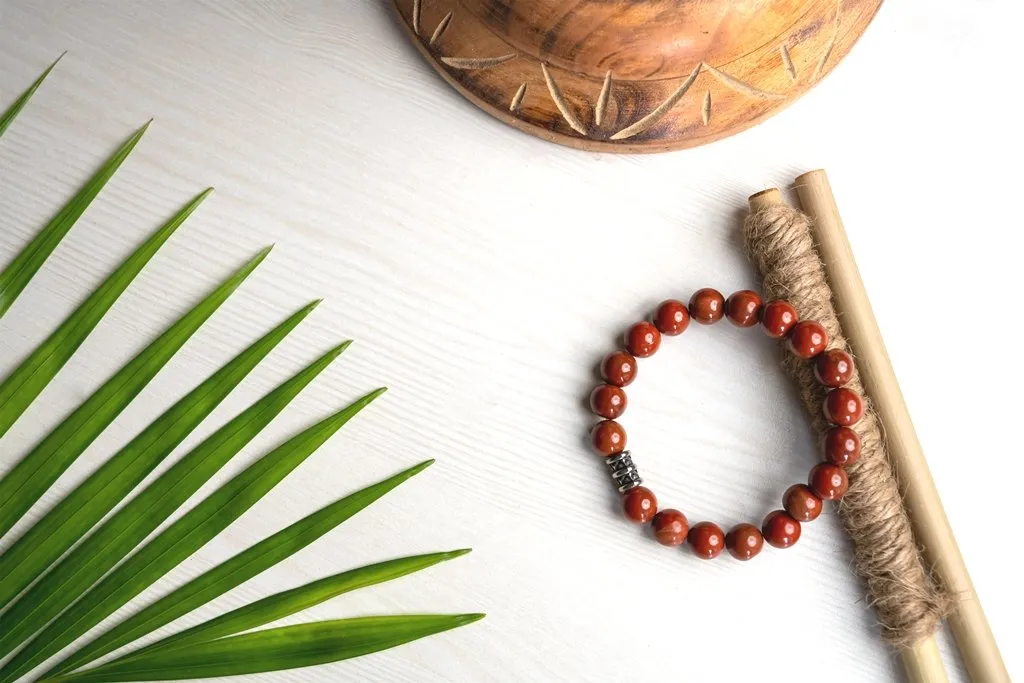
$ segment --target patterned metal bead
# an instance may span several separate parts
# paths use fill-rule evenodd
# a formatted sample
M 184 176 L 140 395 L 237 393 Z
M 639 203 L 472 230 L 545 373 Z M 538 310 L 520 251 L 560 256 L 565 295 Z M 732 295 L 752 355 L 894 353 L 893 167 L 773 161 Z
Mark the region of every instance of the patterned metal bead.
M 642 485 L 642 480 L 632 460 L 629 450 L 608 457 L 605 462 L 620 493 L 624 493 Z

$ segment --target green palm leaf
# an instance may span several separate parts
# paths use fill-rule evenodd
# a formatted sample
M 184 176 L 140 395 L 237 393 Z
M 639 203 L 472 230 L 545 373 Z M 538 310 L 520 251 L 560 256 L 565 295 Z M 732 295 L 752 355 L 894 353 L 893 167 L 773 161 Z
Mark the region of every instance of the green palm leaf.
M 385 390 L 378 389 L 292 438 L 266 455 L 222 486 L 106 576 L 77 602 L 65 611 L 0 669 L 0 683 L 12 681 L 62 649 L 130 600 L 204 545 L 238 518 L 304 461 L 347 422 Z
M 227 676 L 284 670 L 334 662 L 383 650 L 478 621 L 483 614 L 462 614 L 458 615 L 410 615 L 352 618 L 282 627 L 222 639 L 103 666 L 96 669 L 64 677 L 56 680 L 96 683 L 126 681 L 177 680 L 194 678 Z
M 254 343 L 172 406 L 60 502 L 4 552 L 0 568 L 0 609 L 25 588 L 123 499 L 197 427 L 212 411 L 320 302 L 313 302 L 298 311 Z
M 148 122 L 134 133 L 100 168 L 93 176 L 67 203 L 0 274 L 0 318 L 7 311 L 24 288 L 63 238 L 130 154 L 148 127 Z M 103 308 L 96 317 L 97 321 L 107 309 Z M 128 278 L 124 283 L 125 287 L 132 279 Z M 7 429 L 0 428 L 0 436 Z
M 237 271 L 190 311 L 182 317 L 109 379 L 24 457 L 0 482 L 0 538 L 4 535 L 91 443 L 142 390 L 180 348 L 261 263 L 269 250 L 263 250 Z M 21 385 L 26 386 L 38 382 L 38 377 L 28 377 Z M 37 351 L 21 366 L 32 363 Z M 20 366 L 11 377 L 22 371 Z M 40 364 L 44 366 L 49 362 L 43 359 Z
M 62 499 L 0 555 L 0 662 L 0 683 L 8 683 L 76 640 L 219 534 L 289 474 L 384 389 L 376 391 L 294 436 L 237 475 L 147 543 L 146 539 L 285 408 L 291 400 L 348 346 L 348 341 L 331 350 L 231 419 L 133 497 L 133 492 L 315 306 L 315 302 L 294 313 L 181 398 Z M 475 621 L 484 615 L 419 615 L 344 619 L 245 633 L 349 591 L 403 576 L 469 552 L 464 550 L 401 558 L 343 572 L 261 599 L 90 670 L 80 669 L 225 593 L 304 548 L 433 463 L 431 459 L 334 502 L 258 542 L 101 633 L 49 671 L 47 680 L 132 681 L 234 675 L 309 666 L 375 652 Z M 269 247 L 253 258 L 119 370 L 35 446 L 0 481 L 0 538 L 7 534 L 86 448 L 104 431 L 267 255 Z M 0 383 L 0 440 L 50 383 L 154 255 L 212 190 L 199 194 L 125 259 L 65 320 Z M 0 273 L 0 319 L 143 138 L 149 122 L 133 133 Z M 1 138 L 56 65 L 60 57 L 0 116 Z
M 2 437 L 75 352 L 124 290 L 158 250 L 211 191 L 207 190 L 194 199 L 151 236 L 110 275 L 77 309 L 0 384 L 0 437 Z M 31 243 L 5 272 L 5 276 L 31 247 Z M 10 528 L 0 525 L 0 538 Z M 7 499 L 0 494 L 0 507 Z
M 388 581 L 420 571 L 434 565 L 470 553 L 469 548 L 453 551 L 405 557 L 365 566 L 337 574 L 285 591 L 269 596 L 129 653 L 115 661 L 133 659 L 159 651 L 175 649 L 248 631 L 304 610 L 348 592 Z
M 325 354 L 220 429 L 176 463 L 75 548 L 15 602 L 3 614 L 5 630 L 0 634 L 0 657 L 4 657 L 27 638 L 42 628 L 114 566 L 154 530 L 268 424 L 311 380 L 331 363 L 348 346 L 348 341 Z
M 221 595 L 302 549 L 377 500 L 402 483 L 430 466 L 434 461 L 428 460 L 376 484 L 370 486 L 326 506 L 243 551 L 177 589 L 120 623 L 61 662 L 53 670 L 64 672 L 80 667 L 116 649 L 126 645 Z
M 58 57 L 14 103 L 5 111 L 0 116 L 0 138 L 4 133 L 11 123 L 26 105 L 45 79 L 64 55 Z

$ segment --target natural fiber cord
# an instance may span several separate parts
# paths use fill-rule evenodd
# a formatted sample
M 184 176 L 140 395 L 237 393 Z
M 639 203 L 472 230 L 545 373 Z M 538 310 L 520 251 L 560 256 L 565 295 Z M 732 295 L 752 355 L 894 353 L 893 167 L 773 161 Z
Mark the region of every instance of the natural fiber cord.
M 837 508 L 854 545 L 856 572 L 866 580 L 868 591 L 879 618 L 885 639 L 896 647 L 906 647 L 932 634 L 953 603 L 946 592 L 934 583 L 921 558 L 884 445 L 880 423 L 863 389 L 859 376 L 855 375 L 848 386 L 866 398 L 864 416 L 853 428 L 861 439 L 862 457 L 847 468 L 850 488 Z M 743 228 L 747 254 L 763 278 L 766 299 L 785 298 L 795 307 L 801 318 L 818 320 L 828 332 L 832 346 L 850 351 L 841 329 L 823 267 L 813 243 L 809 218 L 790 206 L 770 206 L 749 215 Z M 815 379 L 810 364 L 788 353 L 783 363 L 788 374 L 795 380 L 816 432 L 823 435 L 828 426 L 821 409 L 826 392 Z

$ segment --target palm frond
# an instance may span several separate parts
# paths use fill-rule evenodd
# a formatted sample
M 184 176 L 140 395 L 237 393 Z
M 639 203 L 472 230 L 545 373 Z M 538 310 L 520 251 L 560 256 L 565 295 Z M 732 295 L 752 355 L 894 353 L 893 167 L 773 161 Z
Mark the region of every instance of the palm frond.
M 56 666 L 53 671 L 65 672 L 78 668 L 141 637 L 205 604 L 297 552 L 371 504 L 402 483 L 430 466 L 434 461 L 428 460 L 328 505 L 248 548 L 168 594 L 117 625 L 80 649 Z
M 349 420 L 384 391 L 374 391 L 274 448 L 147 542 L 147 538 L 280 413 L 350 342 L 336 346 L 238 414 L 135 494 L 141 484 L 314 308 L 316 301 L 295 312 L 190 391 L 67 494 L 0 555 L 0 662 L 0 683 L 9 683 L 69 645 L 209 542 L 282 481 Z M 337 620 L 245 633 L 344 593 L 406 575 L 469 552 L 464 550 L 401 558 L 339 573 L 256 601 L 89 670 L 81 668 L 196 609 L 301 550 L 433 463 L 431 459 L 325 506 L 246 549 L 108 628 L 43 675 L 48 680 L 148 680 L 230 675 L 308 666 L 371 653 L 476 621 L 484 615 L 409 615 Z M 0 479 L 0 538 L 7 534 L 267 256 L 269 247 L 251 259 L 113 375 Z M 142 243 L 67 318 L 0 383 L 0 440 L 51 382 L 144 267 L 212 190 L 199 194 Z M 148 123 L 131 135 L 0 273 L 0 318 L 4 315 L 141 140 Z M 53 69 L 56 61 L 0 117 L 0 138 Z
M 67 203 L 0 274 L 0 318 L 4 315 L 31 279 L 133 150 L 149 126 L 148 122 L 130 136 L 126 142 L 105 162 L 93 176 Z
M 0 609 L 25 588 L 118 504 L 184 440 L 221 402 L 320 302 L 313 302 L 298 311 L 254 343 L 172 406 L 63 499 L 7 549 L 0 564 Z
M 248 631 L 297 613 L 351 591 L 385 582 L 423 570 L 441 562 L 457 558 L 469 553 L 469 548 L 451 551 L 399 558 L 361 567 L 334 575 L 263 598 L 141 648 L 130 652 L 114 661 L 132 659 L 158 651 L 176 649 Z
M 197 644 L 181 649 L 158 651 L 146 656 L 107 665 L 54 680 L 88 683 L 127 681 L 177 680 L 205 677 L 231 676 L 305 667 L 339 661 L 383 650 L 475 622 L 484 617 L 481 613 L 454 615 L 407 615 L 352 618 L 281 627 Z
M 14 680 L 61 650 L 141 592 L 219 534 L 273 488 L 353 417 L 385 390 L 380 388 L 302 432 L 276 448 L 219 488 L 110 573 L 45 628 L 0 669 L 0 683 Z

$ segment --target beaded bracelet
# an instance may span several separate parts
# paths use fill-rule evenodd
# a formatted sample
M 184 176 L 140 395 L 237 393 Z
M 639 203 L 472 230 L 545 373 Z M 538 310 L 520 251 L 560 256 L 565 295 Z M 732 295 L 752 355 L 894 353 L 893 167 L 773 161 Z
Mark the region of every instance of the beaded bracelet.
M 626 517 L 637 524 L 651 522 L 656 540 L 666 546 L 679 546 L 688 540 L 698 558 L 713 559 L 726 547 L 734 558 L 746 561 L 759 554 L 765 541 L 777 548 L 790 548 L 801 536 L 801 522 L 814 521 L 821 513 L 824 500 L 840 500 L 849 486 L 844 468 L 860 457 L 860 439 L 850 427 L 861 418 L 864 404 L 859 394 L 845 387 L 855 373 L 852 357 L 841 349 L 826 350 L 829 335 L 820 323 L 813 321 L 799 321 L 795 308 L 783 299 L 764 304 L 759 294 L 748 290 L 736 292 L 726 300 L 717 290 L 706 288 L 695 292 L 688 306 L 674 299 L 661 302 L 651 322 L 644 321 L 631 326 L 625 336 L 625 350 L 611 353 L 601 364 L 601 374 L 607 383 L 597 386 L 590 395 L 591 410 L 602 419 L 591 431 L 591 445 L 604 459 L 621 496 Z M 636 378 L 637 359 L 653 355 L 659 348 L 662 335 L 677 336 L 687 329 L 691 319 L 702 325 L 711 325 L 725 317 L 738 327 L 750 328 L 758 324 L 771 339 L 785 340 L 790 351 L 803 359 L 812 360 L 815 377 L 828 391 L 822 409 L 831 425 L 824 438 L 824 461 L 811 469 L 807 483 L 790 486 L 783 495 L 783 509 L 772 511 L 764 519 L 760 528 L 744 522 L 733 527 L 727 535 L 713 522 L 703 522 L 690 526 L 684 513 L 674 509 L 658 510 L 655 494 L 644 486 L 626 444 L 626 433 L 617 420 L 628 405 L 624 388 Z

